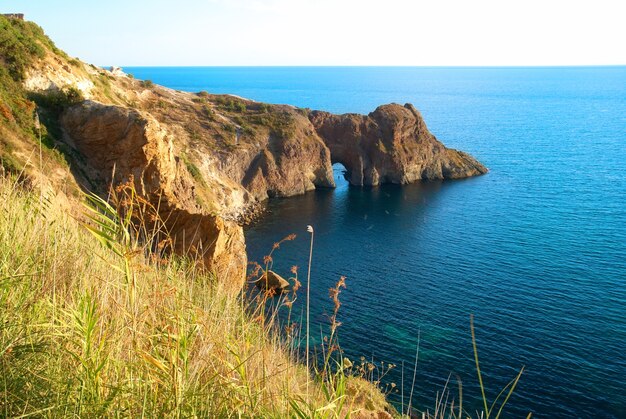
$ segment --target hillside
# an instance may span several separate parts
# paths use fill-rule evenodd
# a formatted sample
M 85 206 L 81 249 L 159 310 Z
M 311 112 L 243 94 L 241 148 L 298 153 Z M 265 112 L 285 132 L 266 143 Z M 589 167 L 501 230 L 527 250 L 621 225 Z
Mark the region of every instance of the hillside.
M 352 184 L 406 183 L 424 179 L 458 178 L 485 173 L 486 169 L 469 155 L 446 148 L 428 130 L 420 114 L 410 105 L 384 105 L 369 115 L 336 115 L 283 105 L 269 105 L 232 96 L 181 92 L 136 79 L 120 71 L 111 72 L 69 57 L 54 45 L 35 24 L 2 17 L 3 97 L 3 131 L 2 162 L 7 171 L 19 172 L 23 167 L 27 176 L 73 195 L 80 188 L 106 195 L 111 187 L 132 179 L 138 192 L 158 208 L 174 239 L 174 248 L 179 251 L 194 249 L 211 269 L 224 271 L 220 277 L 232 283 L 234 291 L 241 287 L 246 265 L 243 236 L 237 224 L 250 216 L 264 199 L 301 194 L 318 187 L 333 187 L 332 162 L 343 162 Z M 32 115 L 36 107 L 42 122 L 42 142 L 47 158 L 38 165 L 38 143 Z
M 333 188 L 332 163 L 343 162 L 353 186 L 475 176 L 488 170 L 468 154 L 446 148 L 429 132 L 419 112 L 411 105 L 383 105 L 368 115 L 337 115 L 285 105 L 270 105 L 233 96 L 180 92 L 88 64 L 61 52 L 36 24 L 0 16 L 0 191 L 3 203 L 0 230 L 0 295 L 3 307 L 0 358 L 5 385 L 1 391 L 5 416 L 134 416 L 145 411 L 150 416 L 274 416 L 295 415 L 332 417 L 349 413 L 384 416 L 392 410 L 372 384 L 324 364 L 314 382 L 301 365 L 295 339 L 276 332 L 280 328 L 241 295 L 248 267 L 242 225 L 266 199 L 301 194 L 315 188 Z M 288 299 L 275 304 L 289 308 Z

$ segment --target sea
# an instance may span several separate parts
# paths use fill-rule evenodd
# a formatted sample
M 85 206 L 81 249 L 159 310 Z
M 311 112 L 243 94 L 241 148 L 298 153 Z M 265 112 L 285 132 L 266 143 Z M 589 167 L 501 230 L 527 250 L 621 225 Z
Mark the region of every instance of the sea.
M 344 275 L 347 283 L 340 296 L 338 339 L 343 352 L 356 363 L 373 361 L 399 411 L 410 405 L 433 413 L 440 398 L 462 399 L 463 409 L 474 416 L 482 405 L 469 323 L 473 315 L 478 358 L 489 405 L 523 367 L 523 372 L 500 417 L 573 418 L 626 418 L 626 67 L 508 67 L 504 68 L 388 67 L 130 67 L 125 71 L 174 89 L 194 92 L 229 93 L 260 101 L 344 113 L 368 113 L 384 103 L 413 103 L 421 112 L 431 132 L 447 146 L 469 152 L 490 169 L 487 175 L 463 180 L 421 182 L 406 186 L 352 187 L 345 182 L 341 165 L 334 165 L 337 188 L 317 190 L 298 197 L 269 200 L 267 214 L 245 231 L 250 259 L 261 262 L 279 240 L 293 232 L 298 236 L 273 252 L 273 269 L 287 278 L 291 266 L 299 266 L 299 280 L 305 283 L 311 236 L 306 226 L 314 227 L 312 267 L 310 279 L 312 341 L 319 346 L 333 310 L 328 290 Z M 303 321 L 304 292 L 292 307 L 299 322 Z M 389 371 L 379 363 L 396 365 Z M 491 414 L 497 412 L 506 390 Z

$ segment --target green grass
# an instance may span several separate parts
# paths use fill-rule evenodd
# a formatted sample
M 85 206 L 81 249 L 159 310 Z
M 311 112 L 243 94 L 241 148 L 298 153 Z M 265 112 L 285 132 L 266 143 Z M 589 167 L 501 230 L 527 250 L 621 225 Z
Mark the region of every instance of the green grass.
M 0 416 L 77 417 L 281 417 L 296 415 L 296 409 L 315 417 L 338 417 L 348 413 L 354 407 L 347 396 L 347 379 L 342 377 L 340 386 L 314 381 L 299 362 L 293 348 L 270 322 L 259 321 L 259 306 L 249 304 L 241 295 L 233 296 L 214 274 L 203 271 L 193 260 L 167 256 L 167 237 L 161 227 L 141 230 L 120 212 L 114 201 L 110 204 L 91 195 L 84 213 L 88 216 L 83 226 L 56 206 L 55 198 L 44 199 L 7 178 L 0 178 L 0 356 Z M 145 205 L 137 198 L 138 207 L 147 212 Z M 307 395 L 307 381 L 311 387 Z
M 54 138 L 59 138 L 59 133 L 55 132 L 56 118 L 48 118 L 49 113 L 57 114 L 65 107 L 82 100 L 82 95 L 78 90 L 71 88 L 55 93 L 32 96 L 27 94 L 22 85 L 26 70 L 38 60 L 42 59 L 48 50 L 64 58 L 68 58 L 64 53 L 56 48 L 52 42 L 36 24 L 15 19 L 10 19 L 0 16 L 0 124 L 10 133 L 13 143 L 6 136 L 0 144 L 0 159 L 3 167 L 14 173 L 23 171 L 27 164 L 12 153 L 20 141 L 27 148 L 38 147 L 39 133 L 35 128 L 34 112 L 37 106 L 47 108 L 41 113 L 42 119 L 41 136 L 44 153 L 65 166 L 65 158 L 56 150 Z
M 54 44 L 44 33 L 41 27 L 33 23 L 15 19 L 10 19 L 0 15 L 0 54 L 5 62 L 11 76 L 15 79 L 21 81 L 24 77 L 26 69 L 37 59 L 44 58 L 46 49 L 48 49 L 66 58 L 65 54 L 56 48 Z
M 199 168 L 192 162 L 189 159 L 185 153 L 181 153 L 181 158 L 191 176 L 198 182 L 203 186 L 206 187 L 206 183 Z
M 332 294 L 335 307 L 329 340 L 319 348 L 323 359 L 307 372 L 296 349 L 299 338 L 290 324 L 278 325 L 276 313 L 265 311 L 266 301 L 281 309 L 288 309 L 296 294 L 277 298 L 263 294 L 260 302 L 233 295 L 217 273 L 205 272 L 195 260 L 167 254 L 168 236 L 163 224 L 142 225 L 142 220 L 155 218 L 149 212 L 130 219 L 120 208 L 93 196 L 83 197 L 88 206 L 70 217 L 54 196 L 41 196 L 38 191 L 25 189 L 23 162 L 16 158 L 15 147 L 4 135 L 0 140 L 0 164 L 6 177 L 0 176 L 0 416 L 5 417 L 313 417 L 326 418 L 345 417 L 365 406 L 372 410 L 383 410 L 387 404 L 377 387 L 384 372 L 374 377 L 375 366 L 367 361 L 355 366 L 343 357 L 337 338 L 339 285 Z M 27 96 L 21 85 L 25 70 L 49 50 L 67 59 L 35 24 L 0 17 L 0 128 L 38 146 L 33 116 L 36 105 L 40 107 L 43 149 L 60 161 L 64 159 L 54 147 L 61 135 L 57 117 L 65 108 L 82 100 L 80 92 L 71 88 L 56 93 Z M 295 134 L 294 116 L 266 104 L 253 105 L 233 97 L 217 96 L 218 109 L 230 112 L 233 120 L 242 127 L 244 136 L 256 133 L 247 123 L 266 126 L 272 136 L 287 139 Z M 499 417 L 521 375 L 522 371 L 489 405 L 483 392 L 485 417 Z M 460 406 L 437 401 L 433 414 L 426 412 L 428 418 L 468 417 Z M 207 104 L 208 93 L 200 91 L 198 99 L 210 121 L 216 114 Z M 106 97 L 113 97 L 109 79 L 102 76 L 95 79 Z M 183 156 L 187 170 L 198 182 L 205 184 L 198 168 Z M 134 194 L 130 202 L 144 210 L 150 206 Z M 482 377 L 475 346 L 475 359 L 482 390 Z M 221 129 L 233 135 L 233 124 L 224 124 Z M 199 140 L 197 131 L 189 130 L 190 139 Z M 142 87 L 152 88 L 151 81 L 142 81 Z M 282 327 L 292 328 L 284 334 Z

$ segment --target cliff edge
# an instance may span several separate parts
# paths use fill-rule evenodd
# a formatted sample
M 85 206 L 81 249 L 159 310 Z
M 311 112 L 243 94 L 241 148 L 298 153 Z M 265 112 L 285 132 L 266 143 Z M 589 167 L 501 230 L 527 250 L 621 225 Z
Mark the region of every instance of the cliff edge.
M 367 115 L 352 114 L 336 115 L 320 111 L 313 111 L 310 116 L 311 122 L 330 150 L 332 161 L 342 163 L 347 170 L 347 177 L 352 185 L 377 185 L 385 183 L 406 184 L 420 180 L 455 179 L 479 175 L 487 172 L 487 168 L 466 153 L 447 148 L 430 133 L 421 115 L 411 103 L 401 106 L 397 104 L 381 105 L 374 111 Z
M 105 196 L 110 188 L 132 180 L 137 191 L 159 210 L 175 240 L 173 248 L 180 252 L 197 251 L 208 266 L 237 290 L 243 283 L 247 264 L 243 234 L 240 224 L 266 199 L 301 194 L 314 188 L 334 188 L 332 164 L 338 162 L 344 164 L 351 185 L 404 184 L 421 180 L 454 179 L 487 173 L 487 169 L 469 154 L 447 148 L 430 133 L 420 113 L 412 105 L 384 104 L 368 115 L 348 114 L 340 115 L 282 105 L 270 105 L 230 95 L 182 92 L 137 79 L 115 68 L 110 71 L 85 63 L 58 50 L 36 24 L 0 18 L 6 37 L 15 36 L 1 48 L 0 76 L 3 81 L 0 128 L 6 133 L 1 142 L 0 157 L 6 170 L 21 172 L 49 183 L 58 190 L 87 189 Z M 37 133 L 42 135 L 46 163 L 33 164 L 32 154 L 38 153 Z M 41 119 L 41 128 L 32 121 L 35 109 Z

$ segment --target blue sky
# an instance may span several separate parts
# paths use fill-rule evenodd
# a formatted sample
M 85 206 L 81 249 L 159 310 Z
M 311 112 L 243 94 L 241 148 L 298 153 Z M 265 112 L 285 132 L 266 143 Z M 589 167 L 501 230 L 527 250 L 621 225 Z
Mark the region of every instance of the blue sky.
M 71 55 L 98 65 L 463 65 L 626 65 L 626 26 L 623 22 L 626 8 L 617 0 L 571 1 L 559 0 L 303 0 L 232 0 L 130 1 L 6 0 L 1 3 L 3 12 L 24 12 L 27 19 L 39 23 L 57 44 Z

